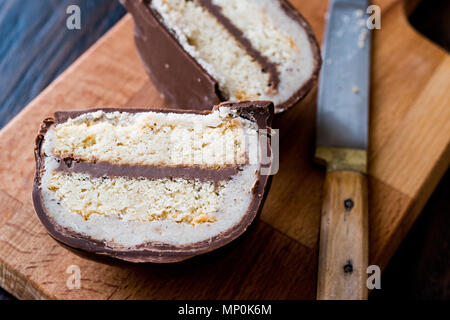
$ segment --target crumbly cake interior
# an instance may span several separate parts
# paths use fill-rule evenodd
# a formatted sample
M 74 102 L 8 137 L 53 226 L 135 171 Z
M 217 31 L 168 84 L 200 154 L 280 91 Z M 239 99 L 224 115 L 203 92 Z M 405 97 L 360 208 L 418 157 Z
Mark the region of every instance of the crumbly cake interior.
M 262 71 L 261 67 L 219 22 L 215 17 L 196 0 L 151 0 L 151 8 L 158 12 L 167 28 L 173 32 L 185 50 L 212 76 L 218 81 L 220 90 L 228 100 L 259 99 L 272 100 L 277 105 L 287 101 L 312 74 L 314 67 L 314 56 L 308 36 L 302 26 L 286 14 L 277 0 L 210 0 L 221 9 L 221 13 L 231 21 L 244 35 L 250 42 L 252 46 L 271 62 L 276 64 L 280 79 L 278 90 L 274 91 L 269 85 L 269 74 Z
M 259 163 L 250 161 L 249 149 L 239 147 L 250 143 L 257 150 L 256 124 L 238 116 L 231 109 L 222 108 L 207 115 L 148 112 L 135 113 L 98 111 L 87 113 L 59 124 L 52 125 L 45 135 L 42 148 L 45 155 L 44 170 L 41 179 L 41 188 L 44 206 L 58 225 L 92 237 L 123 246 L 132 246 L 152 241 L 159 241 L 176 245 L 205 240 L 228 229 L 240 221 L 247 210 L 253 197 L 252 190 L 257 183 Z M 238 174 L 215 181 L 181 177 L 160 178 L 110 175 L 106 172 L 101 176 L 91 176 L 89 172 L 61 171 L 59 167 L 65 157 L 72 157 L 81 162 L 95 163 L 100 161 L 118 165 L 134 165 L 157 166 L 161 165 L 192 166 L 207 170 L 227 168 L 231 165 L 239 167 Z M 199 158 L 205 158 L 201 153 L 206 152 L 208 161 L 199 164 L 192 161 L 195 157 L 176 156 L 178 146 L 183 143 L 183 135 L 189 135 L 198 145 L 193 152 L 199 154 Z M 232 161 L 225 161 L 213 154 L 211 144 L 224 145 L 231 141 L 238 151 L 231 149 L 233 154 Z
M 165 24 L 174 31 L 185 50 L 201 64 L 204 69 L 218 81 L 222 94 L 226 100 L 244 100 L 261 99 L 269 93 L 270 74 L 262 71 L 261 66 L 248 55 L 243 47 L 238 44 L 235 40 L 207 9 L 199 5 L 196 1 L 162 0 L 153 0 L 152 6 L 164 19 Z
M 194 179 L 190 181 L 181 178 L 152 180 L 143 178 L 112 177 L 106 178 L 93 178 L 85 173 L 74 173 L 70 174 L 54 171 L 51 176 L 48 186 L 48 190 L 54 192 L 57 198 L 72 212 L 79 214 L 86 220 L 93 214 L 120 218 L 126 220 L 148 221 L 168 219 L 178 222 L 195 223 L 213 222 L 217 219 L 213 214 L 218 210 L 220 203 L 220 198 L 224 183 L 222 183 L 216 188 L 213 182 L 209 181 L 203 182 Z
M 181 166 L 198 165 L 209 167 L 220 167 L 248 163 L 247 150 L 252 134 L 256 132 L 254 124 L 244 119 L 233 117 L 222 110 L 222 114 L 218 112 L 205 116 L 197 115 L 165 114 L 152 112 L 131 114 L 118 112 L 107 114 L 101 111 L 84 115 L 53 127 L 47 134 L 46 138 L 52 147 L 52 152 L 61 158 L 71 157 L 82 161 L 97 162 L 101 161 L 115 164 Z M 252 136 L 256 140 L 256 133 Z

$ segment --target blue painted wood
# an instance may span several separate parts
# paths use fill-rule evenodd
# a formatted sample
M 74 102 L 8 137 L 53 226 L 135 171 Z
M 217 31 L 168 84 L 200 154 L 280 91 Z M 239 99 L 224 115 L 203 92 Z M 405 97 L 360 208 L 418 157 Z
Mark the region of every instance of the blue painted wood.
M 116 0 L 0 0 L 0 129 L 10 120 L 51 82 L 125 14 L 124 8 Z M 81 30 L 69 30 L 66 26 L 66 21 L 69 16 L 66 12 L 68 5 L 79 5 L 81 12 Z M 14 298 L 0 288 L 0 300 L 8 300 Z
M 124 15 L 125 9 L 115 0 L 0 0 L 0 129 L 11 119 L 79 56 Z M 79 6 L 81 10 L 81 30 L 69 30 L 66 26 L 66 21 L 69 16 L 66 12 L 67 7 L 74 4 Z

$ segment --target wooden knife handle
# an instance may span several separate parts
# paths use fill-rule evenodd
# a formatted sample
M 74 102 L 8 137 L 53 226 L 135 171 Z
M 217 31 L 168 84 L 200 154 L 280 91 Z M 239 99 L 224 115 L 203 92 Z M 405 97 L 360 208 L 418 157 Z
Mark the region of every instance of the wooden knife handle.
M 366 283 L 367 279 L 368 255 L 368 211 L 367 180 L 366 176 L 360 173 L 351 171 L 333 171 L 327 173 L 324 189 L 324 193 L 321 222 L 320 237 L 317 300 L 346 300 L 367 299 L 368 291 Z

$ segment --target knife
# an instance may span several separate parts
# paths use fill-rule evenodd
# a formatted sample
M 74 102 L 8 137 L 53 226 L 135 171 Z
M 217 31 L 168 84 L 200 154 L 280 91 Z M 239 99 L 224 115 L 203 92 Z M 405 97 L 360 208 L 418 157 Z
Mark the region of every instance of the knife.
M 366 11 L 369 4 L 369 0 L 331 0 L 329 6 L 329 14 L 323 50 L 323 65 L 319 86 L 317 129 L 315 160 L 326 165 L 327 171 L 324 186 L 320 233 L 317 294 L 317 299 L 368 299 L 367 278 L 368 256 L 368 216 L 367 169 L 368 131 L 371 33 L 366 24 Z

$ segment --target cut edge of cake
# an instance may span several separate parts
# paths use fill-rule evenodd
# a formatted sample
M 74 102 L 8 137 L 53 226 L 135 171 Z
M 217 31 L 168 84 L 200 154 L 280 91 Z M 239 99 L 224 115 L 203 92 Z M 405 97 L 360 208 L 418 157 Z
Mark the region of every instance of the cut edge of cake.
M 245 123 L 257 124 L 255 128 L 269 130 L 273 113 L 273 104 L 269 102 L 244 102 L 240 103 L 223 103 L 214 107 L 212 112 L 184 111 L 153 109 L 144 110 L 128 109 L 97 109 L 73 112 L 57 112 L 54 117 L 44 120 L 36 142 L 36 172 L 33 190 L 33 202 L 39 218 L 53 238 L 74 250 L 113 257 L 132 262 L 175 262 L 216 249 L 235 239 L 247 229 L 261 208 L 270 184 L 271 176 L 261 174 L 262 163 L 227 164 L 222 163 L 216 168 L 194 164 L 188 168 L 182 163 L 183 169 L 174 175 L 172 170 L 179 165 L 164 165 L 161 171 L 157 165 L 128 165 L 110 163 L 93 159 L 62 158 L 55 160 L 54 155 L 46 145 L 46 135 L 58 124 L 80 121 L 80 117 L 101 112 L 110 113 L 110 121 L 116 121 L 112 114 L 174 115 L 173 119 L 193 115 L 194 122 L 198 124 L 196 116 L 203 117 L 222 113 L 224 117 L 237 117 Z M 125 211 L 115 210 L 118 204 L 127 206 L 127 201 L 140 204 L 147 199 L 152 203 L 151 210 L 170 208 L 182 215 L 144 216 L 147 208 L 139 208 L 141 216 L 137 210 Z M 151 228 L 159 228 L 159 232 L 167 236 L 145 242 L 139 235 L 151 232 Z M 191 216 L 183 204 L 194 198 L 200 209 L 200 215 Z M 86 201 L 92 207 L 97 200 L 101 205 L 84 215 L 78 214 L 80 204 Z M 270 134 L 268 139 L 263 139 L 270 154 Z M 163 196 L 142 197 L 156 192 Z M 159 204 L 160 199 L 169 196 L 163 204 Z M 272 163 L 266 163 L 265 167 L 270 167 Z M 217 208 L 217 201 L 223 205 Z M 132 234 L 138 234 L 134 240 Z M 89 127 L 96 127 L 91 122 Z M 123 195 L 120 190 L 127 190 Z M 121 228 L 121 232 L 113 233 Z
M 175 107 L 189 106 L 196 109 L 201 109 L 224 100 L 270 100 L 275 102 L 275 113 L 280 113 L 290 108 L 303 98 L 313 87 L 317 80 L 321 64 L 320 49 L 311 27 L 305 18 L 286 0 L 264 0 L 260 9 L 261 16 L 268 21 L 265 33 L 270 32 L 270 38 L 253 39 L 248 35 L 255 35 L 262 26 L 255 21 L 254 25 L 237 16 L 241 2 L 230 6 L 230 10 L 222 10 L 218 5 L 226 5 L 229 1 L 215 0 L 188 1 L 185 6 L 183 1 L 157 0 L 150 1 L 122 0 L 128 11 L 133 15 L 135 23 L 135 39 L 138 50 L 147 72 L 155 85 L 169 104 Z M 199 12 L 217 23 L 216 28 L 206 28 L 200 23 L 196 26 L 195 21 L 203 21 L 198 17 Z M 189 88 L 184 91 L 177 87 L 177 79 L 181 76 L 190 83 Z M 298 55 L 289 53 L 287 48 L 279 52 L 272 50 L 285 44 L 297 48 Z M 247 5 L 256 6 L 262 1 L 246 0 Z M 171 2 L 176 3 L 175 9 L 166 10 Z M 222 30 L 220 36 L 205 34 Z M 286 29 L 278 32 L 281 25 Z M 270 94 L 278 91 L 284 94 Z M 244 90 L 249 84 L 252 88 Z M 248 70 L 243 75 L 241 70 Z M 274 40 L 279 33 L 279 39 Z M 212 46 L 211 41 L 217 44 Z

